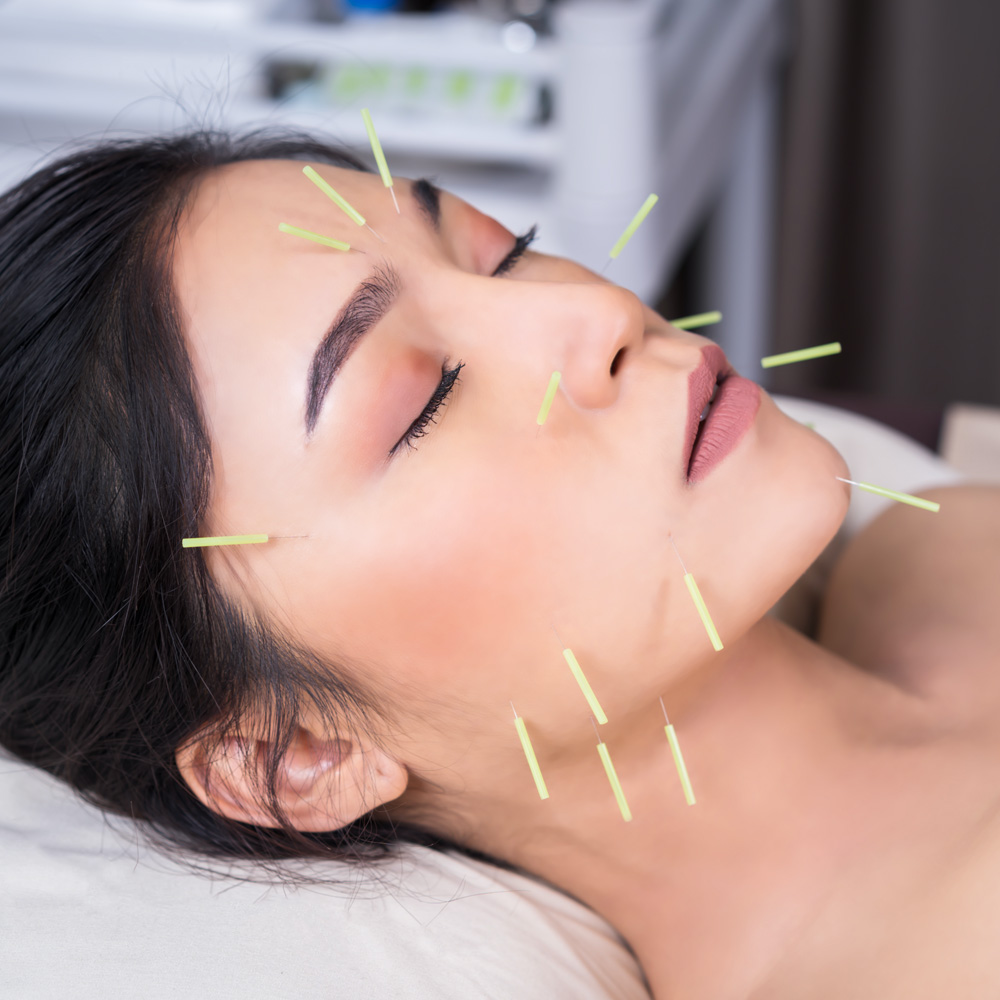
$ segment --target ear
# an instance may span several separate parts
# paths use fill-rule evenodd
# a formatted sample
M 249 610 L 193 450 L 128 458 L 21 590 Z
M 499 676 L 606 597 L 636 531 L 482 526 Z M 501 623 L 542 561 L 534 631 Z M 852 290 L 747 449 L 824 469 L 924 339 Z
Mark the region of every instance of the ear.
M 400 796 L 407 787 L 408 775 L 404 765 L 373 745 L 347 740 L 326 740 L 300 727 L 279 765 L 276 786 L 279 801 L 295 828 L 308 833 L 340 829 L 374 808 Z M 263 777 L 263 762 L 267 745 L 261 740 L 225 738 L 220 742 L 196 740 L 178 749 L 175 760 L 187 785 L 204 805 L 227 818 L 266 827 L 278 827 L 257 782 Z

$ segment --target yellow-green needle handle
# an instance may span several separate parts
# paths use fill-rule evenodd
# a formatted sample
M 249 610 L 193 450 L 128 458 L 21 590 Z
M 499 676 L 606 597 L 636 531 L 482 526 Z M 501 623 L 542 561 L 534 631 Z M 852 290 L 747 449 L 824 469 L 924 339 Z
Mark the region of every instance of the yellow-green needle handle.
M 839 342 L 828 344 L 766 357 L 761 360 L 761 367 L 768 368 L 841 353 L 841 346 Z

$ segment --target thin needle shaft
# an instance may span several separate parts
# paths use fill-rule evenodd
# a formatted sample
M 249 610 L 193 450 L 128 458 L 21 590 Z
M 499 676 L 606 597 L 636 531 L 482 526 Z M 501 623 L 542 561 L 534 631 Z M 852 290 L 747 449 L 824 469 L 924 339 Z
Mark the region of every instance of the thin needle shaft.
M 907 494 L 886 489 L 863 482 L 857 482 L 837 476 L 838 480 L 858 487 L 868 492 L 933 512 L 939 512 L 940 504 Z

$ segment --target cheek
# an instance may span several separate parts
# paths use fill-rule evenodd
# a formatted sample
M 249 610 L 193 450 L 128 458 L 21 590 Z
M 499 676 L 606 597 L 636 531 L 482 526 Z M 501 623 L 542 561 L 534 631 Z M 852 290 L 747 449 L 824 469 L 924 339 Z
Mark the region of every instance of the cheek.
M 515 692 L 536 686 L 539 651 L 548 651 L 552 682 L 573 705 L 574 690 L 564 673 L 555 626 L 565 642 L 595 651 L 610 643 L 624 657 L 631 641 L 639 642 L 650 621 L 662 614 L 664 555 L 667 534 L 651 523 L 656 515 L 648 492 L 616 489 L 614 474 L 595 481 L 590 463 L 555 474 L 550 465 L 519 460 L 506 464 L 495 459 L 487 465 L 467 465 L 445 485 L 414 483 L 406 490 L 405 508 L 395 502 L 373 512 L 358 551 L 352 588 L 341 590 L 336 618 L 352 625 L 347 645 L 363 644 L 374 662 L 398 665 L 398 680 L 421 693 L 439 692 L 465 703 L 504 702 Z
M 368 549 L 365 570 L 357 590 L 359 606 L 372 609 L 379 620 L 377 636 L 381 662 L 408 663 L 408 675 L 415 680 L 455 679 L 462 686 L 462 667 L 471 687 L 476 684 L 467 666 L 510 649 L 510 638 L 522 632 L 535 596 L 534 566 L 527 554 L 541 551 L 544 528 L 530 519 L 525 492 L 507 487 L 503 475 L 490 477 L 474 476 L 451 477 L 446 487 L 408 489 L 405 507 L 375 518 L 382 528 Z

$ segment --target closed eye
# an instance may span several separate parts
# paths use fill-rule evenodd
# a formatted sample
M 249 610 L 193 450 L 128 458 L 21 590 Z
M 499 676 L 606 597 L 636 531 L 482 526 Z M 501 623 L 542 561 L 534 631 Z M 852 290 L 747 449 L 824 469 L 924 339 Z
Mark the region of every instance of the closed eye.
M 453 368 L 447 368 L 448 359 L 444 360 L 441 377 L 439 383 L 423 411 L 412 423 L 403 436 L 389 452 L 390 458 L 404 446 L 415 449 L 414 441 L 427 433 L 428 425 L 433 422 L 440 410 L 447 400 L 459 377 L 460 370 L 464 367 L 464 363 L 460 362 Z
M 528 248 L 536 240 L 538 227 L 536 223 L 525 233 L 516 237 L 514 245 L 510 252 L 504 257 L 492 273 L 493 277 L 501 276 L 511 270 Z

